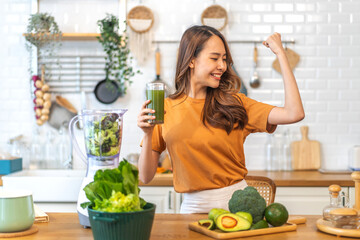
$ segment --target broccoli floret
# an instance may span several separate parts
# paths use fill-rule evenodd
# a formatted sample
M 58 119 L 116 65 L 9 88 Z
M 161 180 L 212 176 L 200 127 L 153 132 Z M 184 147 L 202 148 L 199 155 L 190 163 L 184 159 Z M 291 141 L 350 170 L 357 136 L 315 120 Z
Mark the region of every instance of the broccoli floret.
M 266 207 L 266 202 L 265 200 L 258 192 L 254 187 L 249 186 L 242 190 L 236 190 L 233 194 L 231 198 L 228 203 L 229 209 L 231 213 L 235 213 L 240 211 L 247 212 L 251 214 L 255 223 L 263 219 L 264 217 L 264 211 Z

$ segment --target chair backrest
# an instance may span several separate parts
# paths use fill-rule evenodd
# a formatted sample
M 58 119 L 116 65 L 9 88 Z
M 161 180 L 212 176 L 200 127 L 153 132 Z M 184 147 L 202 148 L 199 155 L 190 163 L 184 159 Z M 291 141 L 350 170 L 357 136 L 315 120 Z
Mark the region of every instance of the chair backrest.
M 276 191 L 276 186 L 273 180 L 269 178 L 261 176 L 246 176 L 245 179 L 248 185 L 253 187 L 257 189 L 261 196 L 266 200 L 267 206 L 270 204 L 274 202 Z

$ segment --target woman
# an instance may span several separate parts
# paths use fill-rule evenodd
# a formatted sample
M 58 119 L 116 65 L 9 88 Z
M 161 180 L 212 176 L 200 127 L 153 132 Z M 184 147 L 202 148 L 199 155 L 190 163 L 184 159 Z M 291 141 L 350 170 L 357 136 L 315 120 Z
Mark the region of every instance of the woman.
M 298 122 L 304 118 L 304 112 L 296 81 L 290 67 L 281 42 L 280 34 L 276 33 L 270 36 L 263 44 L 272 50 L 279 60 L 284 81 L 285 99 L 284 107 L 276 107 L 253 100 L 238 92 L 240 87 L 240 79 L 236 75 L 231 67 L 233 63 L 228 46 L 222 34 L 214 28 L 207 26 L 194 26 L 185 31 L 180 42 L 175 79 L 176 92 L 165 100 L 165 120 L 163 125 L 152 125 L 147 122 L 154 117 L 149 115 L 154 110 L 145 108 L 149 101 L 143 103 L 137 122 L 138 126 L 143 130 L 144 134 L 139 162 L 139 177 L 145 183 L 151 181 L 156 172 L 160 153 L 167 148 L 172 162 L 175 191 L 184 193 L 184 200 L 181 206 L 181 213 L 206 213 L 214 207 L 228 209 L 228 202 L 235 190 L 244 189 L 247 185 L 244 179 L 248 171 L 245 166 L 243 144 L 248 134 L 256 132 L 265 132 L 272 133 L 278 124 L 288 124 Z

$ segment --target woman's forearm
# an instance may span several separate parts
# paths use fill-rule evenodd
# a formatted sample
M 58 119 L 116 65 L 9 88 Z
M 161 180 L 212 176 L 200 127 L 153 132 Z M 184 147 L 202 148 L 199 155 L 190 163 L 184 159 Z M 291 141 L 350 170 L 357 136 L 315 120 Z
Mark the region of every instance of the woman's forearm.
M 303 119 L 305 115 L 300 95 L 296 80 L 292 71 L 289 63 L 284 51 L 282 51 L 277 55 L 280 65 L 284 86 L 285 98 L 284 107 L 280 108 L 274 108 L 269 115 L 269 120 L 268 118 L 269 123 L 274 124 L 285 124 L 294 123 L 299 121 Z
M 138 162 L 139 174 L 139 178 L 143 183 L 147 183 L 151 181 L 153 178 L 156 172 L 158 164 L 159 156 L 160 154 L 152 150 L 152 134 L 145 134 L 143 140 L 142 148 Z
M 295 121 L 299 121 L 303 119 L 304 117 L 304 111 L 299 91 L 296 81 L 288 60 L 284 52 L 278 56 L 279 61 L 282 73 L 283 81 L 284 79 L 285 100 L 284 109 L 291 115 L 294 120 Z

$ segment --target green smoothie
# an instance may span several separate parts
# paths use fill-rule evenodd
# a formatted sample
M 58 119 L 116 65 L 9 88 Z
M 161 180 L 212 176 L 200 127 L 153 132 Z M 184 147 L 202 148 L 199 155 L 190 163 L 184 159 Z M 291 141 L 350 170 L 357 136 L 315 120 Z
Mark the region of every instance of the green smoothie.
M 147 105 L 147 108 L 155 110 L 155 113 L 149 115 L 155 116 L 155 119 L 153 119 L 149 120 L 150 123 L 155 124 L 160 124 L 164 123 L 164 90 L 148 90 L 146 91 L 147 95 L 147 99 L 152 101 Z

